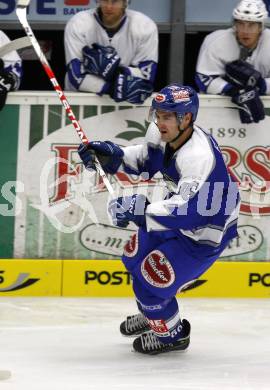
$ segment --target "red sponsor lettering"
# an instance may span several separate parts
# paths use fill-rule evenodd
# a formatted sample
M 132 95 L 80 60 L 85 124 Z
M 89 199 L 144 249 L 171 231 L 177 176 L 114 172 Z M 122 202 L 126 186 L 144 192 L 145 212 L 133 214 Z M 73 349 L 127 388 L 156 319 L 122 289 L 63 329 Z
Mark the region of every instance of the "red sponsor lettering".
M 270 173 L 269 169 L 270 157 L 270 147 L 255 146 L 246 151 L 243 157 L 238 150 L 232 147 L 224 146 L 221 148 L 228 170 L 232 176 L 238 183 L 241 191 L 257 193 L 263 195 L 270 191 Z M 254 206 L 257 207 L 257 215 L 269 215 L 270 211 L 269 205 L 258 205 L 254 204 L 250 201 L 244 201 L 242 198 L 240 209 L 241 214 L 254 215 Z M 245 172 L 242 166 L 241 165 L 243 164 L 247 171 Z M 261 182 L 258 186 L 258 178 L 259 178 Z
M 77 176 L 80 172 L 82 167 L 83 166 L 79 165 L 75 168 L 71 163 L 71 153 L 77 151 L 77 145 L 52 145 L 52 150 L 56 152 L 56 155 L 59 160 L 56 166 L 56 175 L 55 182 L 57 183 L 55 186 L 55 193 L 53 197 L 50 201 L 55 202 L 70 196 L 69 191 L 68 178 L 73 176 Z
M 245 165 L 249 167 L 250 172 L 254 175 L 260 178 L 262 185 L 258 187 L 256 183 L 252 180 L 251 175 L 244 173 L 242 177 L 242 181 L 248 183 L 249 187 L 252 187 L 253 191 L 260 192 L 258 193 L 266 192 L 270 190 L 270 170 L 268 165 L 270 164 L 270 147 L 266 148 L 261 146 L 262 147 L 257 146 L 250 149 L 245 153 L 244 159 Z
M 156 287 L 166 288 L 170 286 L 175 280 L 175 274 L 173 268 L 168 260 L 162 252 L 157 250 L 150 253 L 143 261 L 141 265 L 141 271 L 143 276 L 147 281 L 150 284 Z
M 168 333 L 169 331 L 167 326 L 165 320 L 162 319 L 158 320 L 152 320 L 148 319 L 148 322 L 150 326 L 153 331 L 154 332 L 160 334 Z
M 190 100 L 190 97 L 188 91 L 182 90 L 178 91 L 176 91 L 172 93 L 174 100 L 174 101 L 178 102 L 176 101 L 185 101 Z

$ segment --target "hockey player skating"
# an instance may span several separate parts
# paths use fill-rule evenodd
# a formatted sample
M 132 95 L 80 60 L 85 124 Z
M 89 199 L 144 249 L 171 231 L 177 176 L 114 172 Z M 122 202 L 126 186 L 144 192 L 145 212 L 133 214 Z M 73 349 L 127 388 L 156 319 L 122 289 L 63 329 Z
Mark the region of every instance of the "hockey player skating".
M 6 102 L 7 95 L 9 91 L 13 91 L 18 89 L 19 87 L 22 74 L 22 66 L 20 58 L 15 50 L 0 58 L 0 110 L 2 110 Z M 4 32 L 0 30 L 0 48 L 10 42 L 9 38 L 7 36 Z
M 232 100 L 239 108 L 240 119 L 242 123 L 247 123 L 258 122 L 265 118 L 264 107 L 259 95 L 270 95 L 270 30 L 264 27 L 264 23 L 268 16 L 264 2 L 261 0 L 242 0 L 233 11 L 233 27 L 225 30 L 219 30 L 212 33 L 207 36 L 202 44 L 198 58 L 196 70 L 196 82 L 201 92 L 212 94 L 218 94 L 230 96 Z
M 155 354 L 172 351 L 184 350 L 188 347 L 190 339 L 190 325 L 188 321 L 180 318 L 176 294 L 183 286 L 197 278 L 207 270 L 220 255 L 231 239 L 237 236 L 237 223 L 240 200 L 237 186 L 228 173 L 221 152 L 215 140 L 201 128 L 195 125 L 199 104 L 197 93 L 191 87 L 173 84 L 162 89 L 152 101 L 151 114 L 151 121 L 143 144 L 122 148 L 109 141 L 98 141 L 79 146 L 78 152 L 87 169 L 95 168 L 93 155 L 97 155 L 105 171 L 111 174 L 121 171 L 137 175 L 148 174 L 151 179 L 158 171 L 162 173 L 168 188 L 167 198 L 152 203 L 144 196 L 139 194 L 118 198 L 109 203 L 109 211 L 116 226 L 124 228 L 132 221 L 139 227 L 138 231 L 125 246 L 122 260 L 133 279 L 133 288 L 140 313 L 128 317 L 120 326 L 121 334 L 128 336 L 138 336 L 133 343 L 135 351 L 146 354 Z
M 151 19 L 142 13 L 127 9 L 128 0 L 97 0 L 98 7 L 94 10 L 88 10 L 80 12 L 71 18 L 65 29 L 65 47 L 67 68 L 66 83 L 66 89 L 71 90 L 89 92 L 94 92 L 100 95 L 107 94 L 117 102 L 126 101 L 136 104 L 141 104 L 152 92 L 156 72 L 158 56 L 158 34 L 157 27 Z

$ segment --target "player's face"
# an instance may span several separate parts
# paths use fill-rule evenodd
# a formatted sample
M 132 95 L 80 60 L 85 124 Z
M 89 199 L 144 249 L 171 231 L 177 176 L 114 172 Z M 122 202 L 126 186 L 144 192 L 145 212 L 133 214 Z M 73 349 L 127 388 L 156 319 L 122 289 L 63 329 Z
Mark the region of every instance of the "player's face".
M 159 129 L 161 136 L 162 141 L 166 142 L 170 142 L 174 139 L 176 138 L 179 133 L 179 123 L 174 112 L 169 112 L 158 110 L 156 112 L 156 123 Z
M 125 10 L 126 2 L 125 0 L 99 0 L 98 3 L 100 7 L 102 16 L 102 20 L 105 25 L 109 27 L 116 27 L 120 21 L 123 15 Z
M 252 49 L 256 47 L 262 30 L 262 26 L 261 23 L 247 21 L 237 20 L 235 22 L 235 26 L 236 36 L 240 44 L 245 47 L 249 49 Z

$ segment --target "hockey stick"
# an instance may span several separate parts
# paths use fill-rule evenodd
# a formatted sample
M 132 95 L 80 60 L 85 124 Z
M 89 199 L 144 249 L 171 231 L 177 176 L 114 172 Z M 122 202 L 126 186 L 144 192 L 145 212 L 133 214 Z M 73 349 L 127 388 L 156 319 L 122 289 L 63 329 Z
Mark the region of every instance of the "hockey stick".
M 23 37 L 14 40 L 4 45 L 5 46 L 0 47 L 0 58 L 13 51 L 15 51 L 26 47 L 31 46 L 31 42 L 29 38 L 27 37 Z
M 41 49 L 39 44 L 27 20 L 26 8 L 29 4 L 31 0 L 17 0 L 16 14 L 26 34 L 29 38 L 34 49 L 44 69 L 54 88 L 57 93 L 60 100 L 66 111 L 66 112 L 83 144 L 87 144 L 89 142 L 83 130 L 75 116 L 62 89 L 59 84 L 44 54 Z M 97 171 L 101 177 L 110 194 L 114 197 L 114 191 L 98 159 L 95 156 L 95 164 Z

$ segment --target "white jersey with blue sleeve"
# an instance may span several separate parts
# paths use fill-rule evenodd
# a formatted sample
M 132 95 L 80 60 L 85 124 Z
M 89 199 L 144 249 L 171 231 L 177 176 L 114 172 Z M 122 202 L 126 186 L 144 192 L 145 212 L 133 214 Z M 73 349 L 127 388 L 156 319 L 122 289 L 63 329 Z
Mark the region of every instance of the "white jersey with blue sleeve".
M 171 230 L 198 244 L 214 247 L 218 247 L 226 243 L 237 235 L 237 221 L 239 210 L 239 195 L 237 185 L 229 175 L 220 150 L 215 140 L 195 124 L 194 130 L 187 142 L 174 152 L 169 145 L 161 141 L 159 130 L 155 124 L 151 123 L 147 132 L 144 145 L 125 146 L 123 163 L 120 169 L 132 174 L 141 174 L 146 171 L 151 178 L 156 172 L 161 172 L 168 187 L 169 192 L 167 198 L 149 204 L 146 210 L 147 231 L 165 231 Z
M 127 67 L 131 75 L 137 77 L 147 80 L 153 83 L 156 71 L 158 58 L 158 32 L 156 24 L 147 16 L 139 12 L 131 10 L 126 10 L 125 15 L 117 32 L 110 36 L 102 24 L 96 10 L 91 9 L 79 12 L 70 19 L 65 28 L 65 49 L 67 69 L 67 73 L 65 83 L 66 90 L 70 90 L 100 93 L 103 89 L 105 82 L 101 77 L 94 75 L 85 73 L 83 63 L 82 49 L 86 46 L 90 47 L 95 43 L 105 46 L 112 46 L 117 52 L 121 59 L 120 66 Z
M 4 71 L 8 72 L 12 72 L 16 77 L 15 76 L 16 82 L 14 88 L 15 91 L 19 88 L 20 82 L 22 75 L 22 62 L 19 56 L 16 51 L 12 51 L 1 58 L 4 64 Z M 4 46 L 10 42 L 10 40 L 6 34 L 2 31 L 0 29 L 0 47 Z
M 200 49 L 196 67 L 196 75 L 195 80 L 201 92 L 212 94 L 226 94 L 226 92 L 229 88 L 229 84 L 225 79 L 225 65 L 240 58 L 240 52 L 241 48 L 236 38 L 233 28 L 223 30 L 218 30 L 213 32 L 206 36 Z M 256 70 L 259 71 L 266 82 L 266 94 L 270 94 L 270 52 L 269 48 L 270 42 L 270 29 L 265 28 L 262 32 L 258 42 L 257 46 L 245 60 L 252 65 L 253 65 Z

